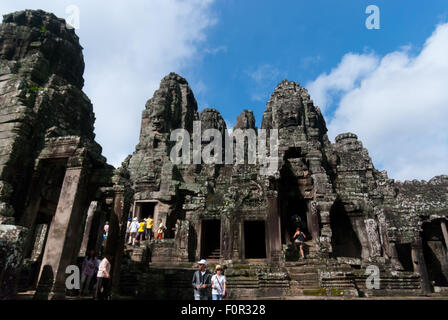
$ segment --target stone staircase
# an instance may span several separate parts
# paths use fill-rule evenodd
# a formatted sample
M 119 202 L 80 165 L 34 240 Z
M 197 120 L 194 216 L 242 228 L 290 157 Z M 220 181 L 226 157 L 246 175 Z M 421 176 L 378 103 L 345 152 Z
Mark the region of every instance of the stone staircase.
M 208 260 L 214 260 L 212 261 L 219 260 L 221 257 L 221 252 L 219 248 L 215 249 L 205 258 Z
M 287 271 L 290 278 L 290 290 L 292 295 L 299 295 L 306 294 L 307 290 L 320 290 L 319 281 L 319 273 L 318 275 L 319 268 L 325 268 L 325 264 L 319 259 L 313 258 L 306 258 L 295 262 L 291 261 L 285 263 L 285 267 Z

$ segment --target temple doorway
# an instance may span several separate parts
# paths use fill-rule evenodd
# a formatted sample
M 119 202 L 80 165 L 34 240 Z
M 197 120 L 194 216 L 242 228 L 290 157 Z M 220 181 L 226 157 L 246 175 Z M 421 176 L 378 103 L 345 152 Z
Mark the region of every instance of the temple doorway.
M 313 185 L 308 179 L 298 177 L 294 174 L 291 166 L 298 166 L 293 162 L 297 159 L 291 159 L 292 164 L 288 162 L 281 170 L 281 177 L 279 185 L 279 205 L 281 221 L 281 232 L 282 244 L 288 244 L 292 243 L 292 238 L 298 225 L 302 230 L 305 234 L 308 241 L 312 239 L 311 231 L 308 226 L 308 221 L 307 217 L 309 209 L 308 201 L 304 198 L 301 189 L 304 189 L 307 184 Z
M 245 259 L 266 259 L 266 242 L 265 221 L 244 221 L 244 243 Z
M 201 235 L 202 233 L 201 242 L 201 257 L 211 260 L 219 259 L 221 254 L 220 250 L 221 234 L 221 221 L 216 219 L 212 220 L 202 220 L 202 226 Z
M 47 243 L 47 239 L 50 227 L 52 223 L 59 201 L 60 194 L 66 171 L 66 159 L 48 159 L 41 160 L 39 169 L 40 177 L 40 183 L 35 191 L 39 201 L 38 209 L 33 219 L 31 216 L 24 216 L 23 220 L 30 224 L 31 234 L 24 256 L 28 264 L 28 268 L 24 268 L 25 274 L 22 274 L 19 290 L 27 290 L 36 286 L 43 257 Z
M 141 206 L 141 219 L 145 219 L 149 217 L 150 216 L 154 217 L 155 205 L 156 207 L 157 202 L 153 201 L 155 202 L 142 202 L 138 204 Z
M 352 223 L 343 205 L 340 201 L 336 201 L 333 205 L 330 211 L 330 222 L 332 234 L 331 242 L 333 250 L 333 257 L 346 257 L 361 258 L 362 247 L 358 237 L 354 230 Z
M 423 231 L 422 233 L 423 251 L 425 260 L 427 267 L 429 279 L 434 286 L 448 286 L 448 259 L 447 250 L 441 227 L 441 220 L 435 220 L 433 221 L 424 223 L 422 227 Z
M 411 243 L 399 244 L 398 243 L 394 246 L 396 246 L 397 253 L 397 257 L 399 261 L 403 268 L 403 271 L 407 271 L 412 272 L 414 269 L 412 259 L 412 255 L 411 250 L 412 252 Z

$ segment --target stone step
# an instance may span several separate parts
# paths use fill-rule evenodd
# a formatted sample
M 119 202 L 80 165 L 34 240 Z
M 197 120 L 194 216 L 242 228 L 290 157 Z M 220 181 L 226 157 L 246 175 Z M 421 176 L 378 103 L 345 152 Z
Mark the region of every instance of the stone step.
M 317 274 L 319 269 L 322 269 L 322 267 L 314 266 L 300 266 L 298 267 L 292 267 L 286 268 L 289 274 L 290 273 L 315 273 Z
M 295 261 L 289 261 L 285 262 L 285 267 L 292 266 L 308 265 L 313 264 L 318 264 L 322 265 L 323 261 L 321 259 L 315 258 L 306 258 L 304 259 L 300 258 L 299 260 Z
M 291 279 L 296 280 L 308 280 L 317 281 L 318 279 L 319 278 L 317 273 L 290 273 L 289 275 Z

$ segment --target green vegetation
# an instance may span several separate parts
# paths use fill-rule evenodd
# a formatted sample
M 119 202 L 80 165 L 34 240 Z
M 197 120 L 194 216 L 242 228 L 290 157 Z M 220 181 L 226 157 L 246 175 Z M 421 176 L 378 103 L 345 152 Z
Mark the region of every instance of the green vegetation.
M 302 291 L 304 295 L 317 296 L 325 296 L 327 295 L 326 290 L 325 288 L 321 288 L 319 289 L 305 289 Z

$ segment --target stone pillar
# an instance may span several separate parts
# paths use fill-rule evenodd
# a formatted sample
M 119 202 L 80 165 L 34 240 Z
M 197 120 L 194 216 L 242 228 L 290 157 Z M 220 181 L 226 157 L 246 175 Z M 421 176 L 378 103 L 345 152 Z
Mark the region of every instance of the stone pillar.
M 367 232 L 366 225 L 364 221 L 364 217 L 358 213 L 356 213 L 356 215 L 349 216 L 353 229 L 359 240 L 361 245 L 361 256 L 362 260 L 367 260 L 370 256 L 370 249 L 369 240 Z
M 66 275 L 65 271 L 68 265 L 74 264 L 79 248 L 78 240 L 81 236 L 78 231 L 79 227 L 84 218 L 84 206 L 87 180 L 85 167 L 68 167 L 65 174 L 55 215 L 51 224 L 43 257 L 35 299 L 65 299 L 65 283 Z
M 97 255 L 100 255 L 101 251 L 101 246 L 102 248 L 104 229 L 104 225 L 106 221 L 106 211 L 105 213 L 102 209 L 99 213 L 97 230 L 95 234 L 96 236 L 95 244 L 95 248 L 94 248 Z
M 446 224 L 445 220 L 441 220 L 441 227 L 445 243 L 446 248 L 448 249 L 448 233 Z
M 114 196 L 113 210 L 110 219 L 110 224 L 108 238 L 105 249 L 105 253 L 113 255 L 111 272 L 112 298 L 119 296 L 119 284 L 121 267 L 124 248 L 127 215 L 123 215 L 124 203 L 124 187 L 115 185 L 114 188 L 115 195 Z
M 230 221 L 227 216 L 223 216 L 222 218 L 221 225 L 221 255 L 223 259 L 230 262 L 231 260 L 231 225 Z
M 318 202 L 314 201 L 311 201 L 310 205 L 310 209 L 307 215 L 308 215 L 307 218 L 309 222 L 310 230 L 311 235 L 315 244 L 319 243 L 320 230 L 319 229 L 319 209 Z
M 367 236 L 370 249 L 370 257 L 380 257 L 381 255 L 381 244 L 378 232 L 378 225 L 375 219 L 369 218 L 364 220 L 364 221 L 366 228 Z
M 135 206 L 134 212 L 133 214 L 133 218 L 136 217 L 137 217 L 138 221 L 142 220 L 141 219 L 141 203 L 137 203 L 136 201 Z
M 414 271 L 420 275 L 422 292 L 425 294 L 429 294 L 432 290 L 428 275 L 427 268 L 424 257 L 421 238 L 418 234 L 414 239 L 414 241 L 411 246 L 411 252 Z
M 32 261 L 37 261 L 43 250 L 48 229 L 48 225 L 46 224 L 40 224 L 36 226 L 35 231 L 35 239 L 30 258 L 31 258 Z
M 85 256 L 86 254 L 88 244 L 90 236 L 93 219 L 98 206 L 98 202 L 96 201 L 92 201 L 89 207 L 86 220 L 85 225 L 81 247 L 79 252 L 79 256 Z
M 268 191 L 267 196 L 268 208 L 267 225 L 269 246 L 270 258 L 270 263 L 273 265 L 278 266 L 281 264 L 282 258 L 281 232 L 280 223 L 280 218 L 278 210 L 278 200 L 276 191 Z

